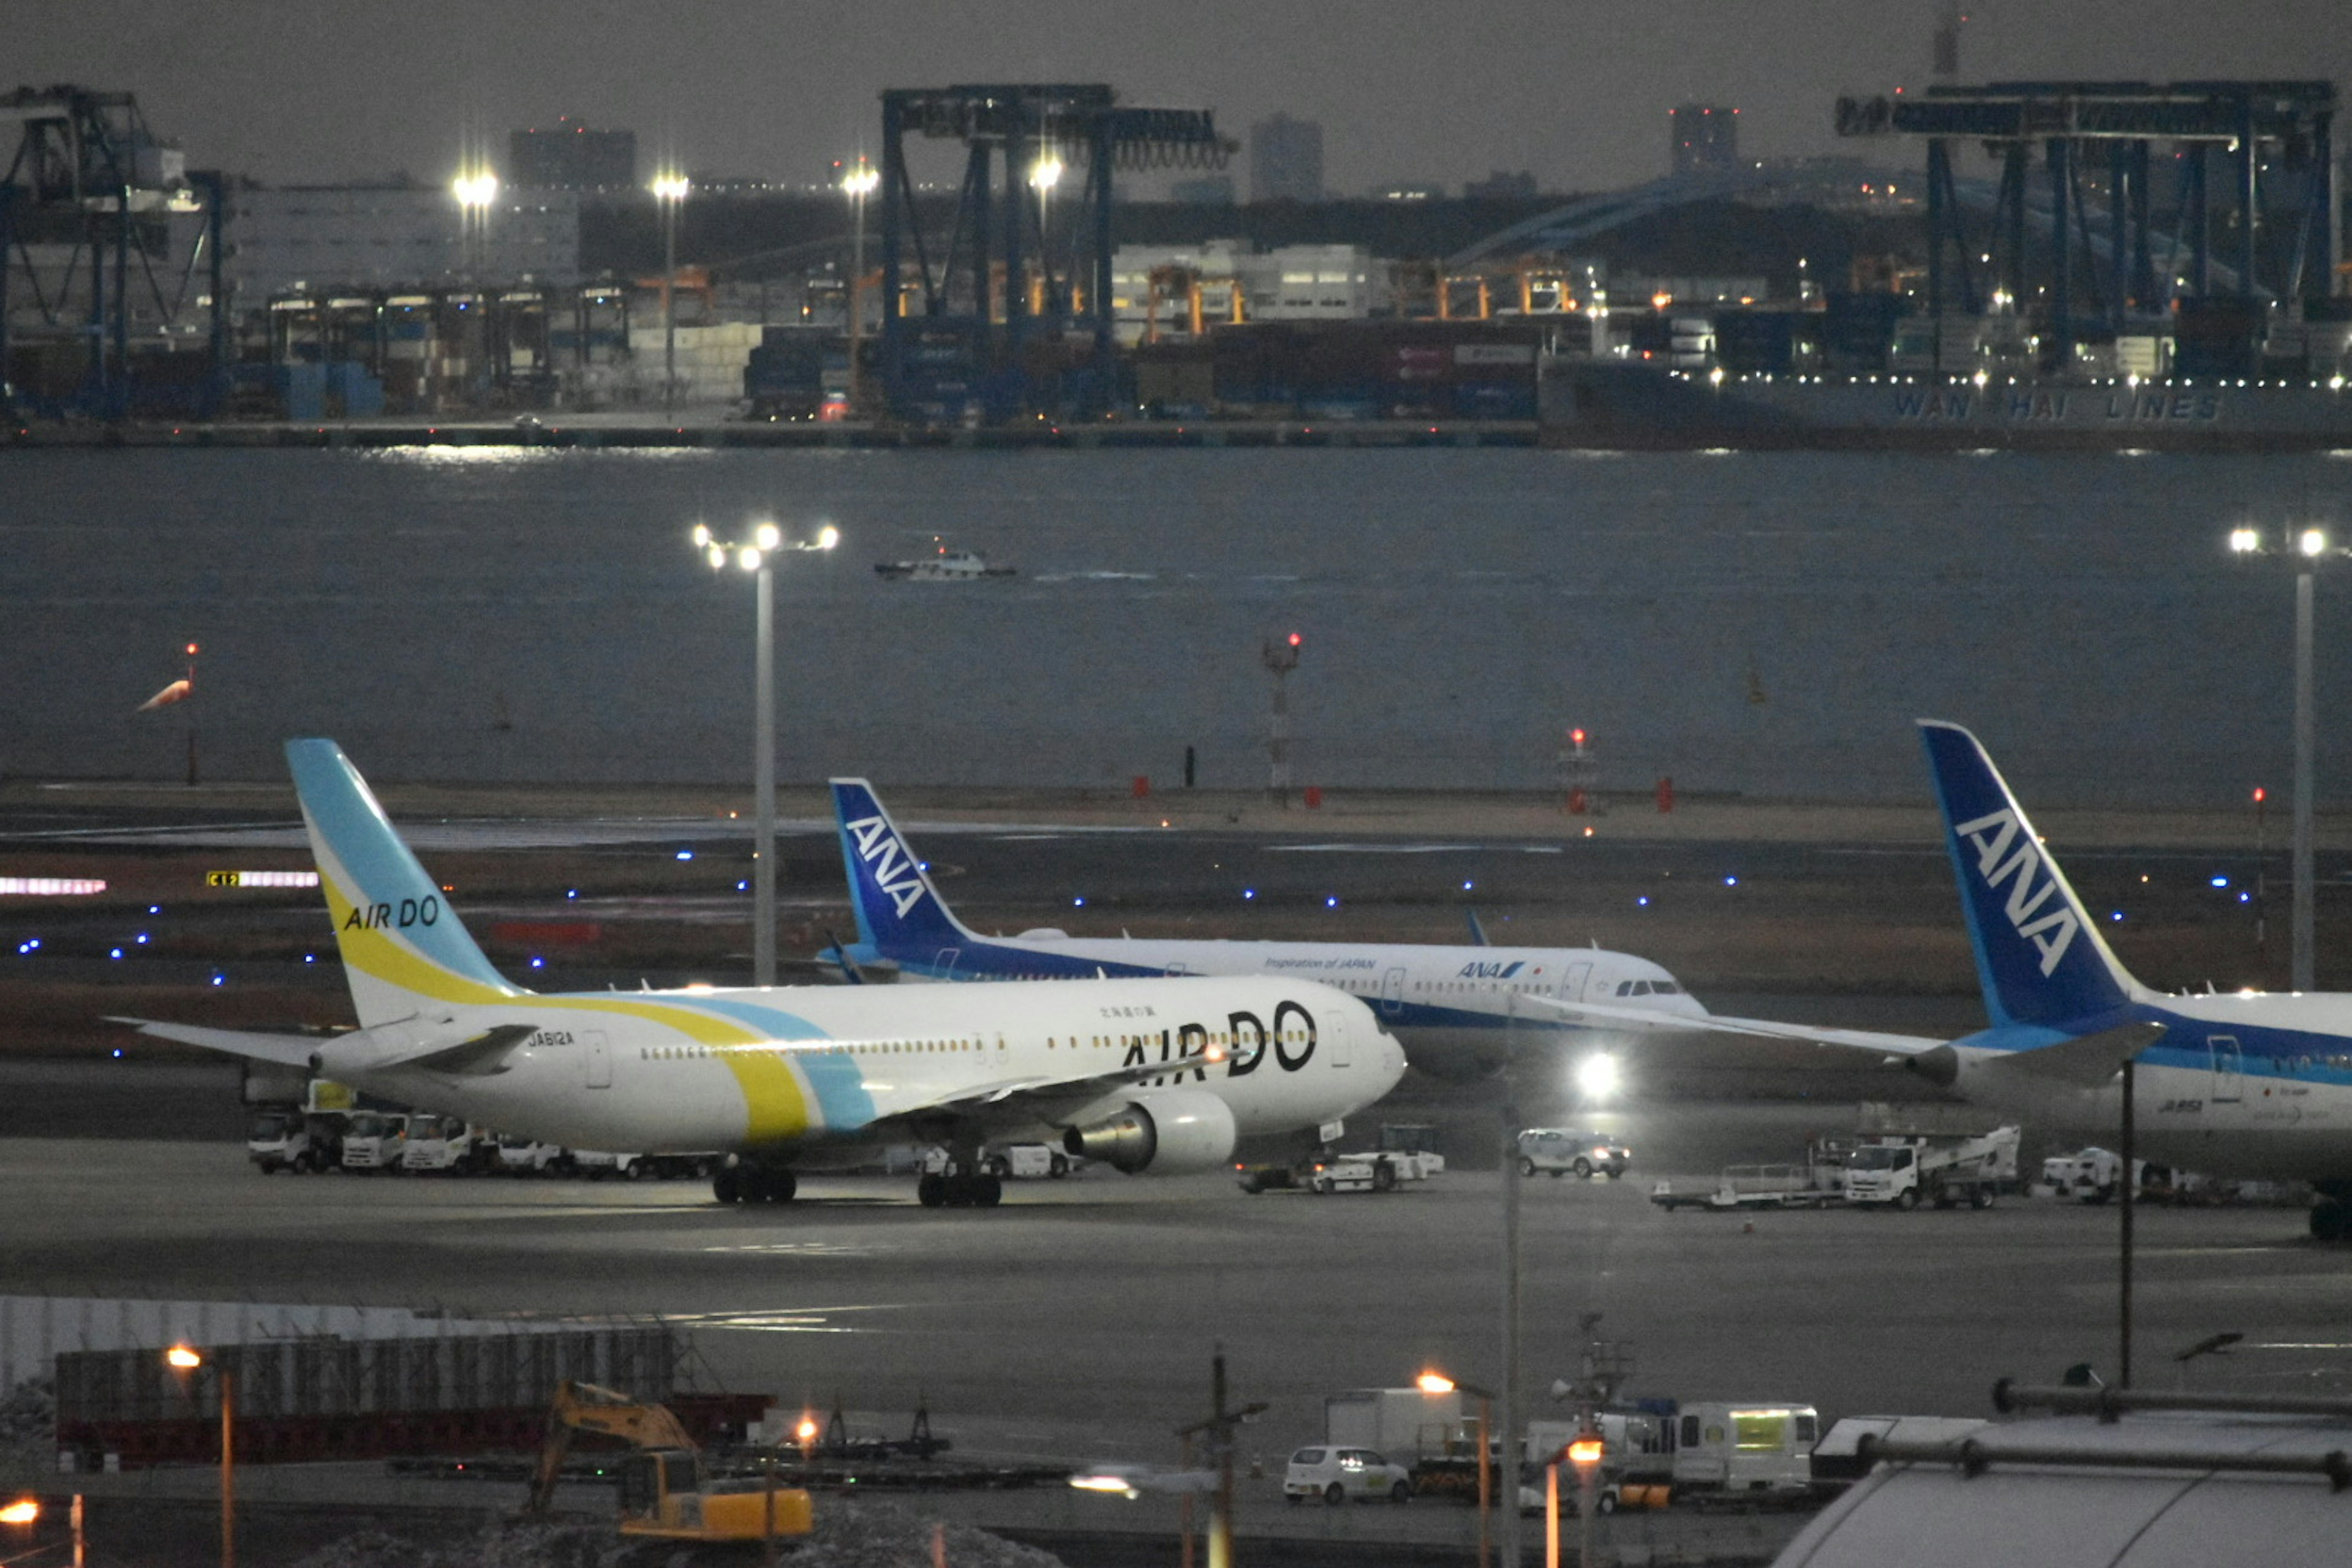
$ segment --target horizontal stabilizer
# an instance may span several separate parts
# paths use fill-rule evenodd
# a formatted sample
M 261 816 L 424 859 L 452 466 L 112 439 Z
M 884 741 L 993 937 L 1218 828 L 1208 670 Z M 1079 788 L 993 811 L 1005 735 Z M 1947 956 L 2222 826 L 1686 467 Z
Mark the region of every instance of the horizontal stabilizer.
M 131 1026 L 147 1036 L 252 1058 L 291 1066 L 309 1067 L 314 1055 L 334 1037 L 232 1030 L 110 1016 L 105 1021 Z
M 2124 1065 L 2154 1046 L 2167 1032 L 2166 1025 L 2151 1022 L 2137 1022 L 2034 1048 L 2012 1052 L 1994 1059 L 1990 1065 L 2001 1071 L 2034 1075 L 2058 1083 L 2088 1089 L 2103 1087 L 2119 1073 Z
M 540 1029 L 536 1024 L 499 1025 L 464 1041 L 425 1051 L 412 1057 L 375 1062 L 373 1067 L 394 1066 L 462 1076 L 489 1076 L 508 1070 L 505 1059 L 509 1051 Z

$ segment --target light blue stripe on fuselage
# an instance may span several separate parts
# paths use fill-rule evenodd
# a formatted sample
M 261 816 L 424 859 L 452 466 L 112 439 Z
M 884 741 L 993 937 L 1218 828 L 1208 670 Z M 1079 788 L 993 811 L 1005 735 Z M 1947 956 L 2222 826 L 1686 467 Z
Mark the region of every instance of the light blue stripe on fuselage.
M 2352 1038 L 2338 1035 L 2194 1017 L 2143 1003 L 2060 1027 L 2029 1025 L 2000 1025 L 1953 1042 L 1957 1047 L 2002 1053 L 2028 1051 L 2133 1022 L 2152 1022 L 2165 1025 L 2168 1034 L 2137 1058 L 2142 1064 L 2189 1071 L 2217 1070 L 2210 1037 L 2234 1040 L 2241 1055 L 2242 1070 L 2246 1076 L 2333 1086 L 2352 1085 L 2352 1068 L 2327 1065 L 2331 1054 L 2352 1061 Z
M 814 1094 L 825 1128 L 837 1131 L 854 1131 L 870 1123 L 878 1114 L 856 1059 L 845 1054 L 815 1052 L 796 1054 L 792 1058 Z M 731 1019 L 761 1033 L 766 1038 L 781 1041 L 828 1040 L 834 1037 L 799 1015 L 761 1004 L 715 994 L 692 994 L 685 996 L 667 992 L 654 998 L 666 1005 L 685 1007 Z M 612 994 L 586 993 L 551 998 L 609 1002 Z

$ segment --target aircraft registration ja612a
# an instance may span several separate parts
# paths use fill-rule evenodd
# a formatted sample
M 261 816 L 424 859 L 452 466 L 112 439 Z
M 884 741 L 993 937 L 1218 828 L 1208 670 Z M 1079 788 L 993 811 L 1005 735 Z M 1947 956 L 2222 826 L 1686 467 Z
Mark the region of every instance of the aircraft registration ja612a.
M 1358 998 L 1312 981 L 1260 978 L 1107 979 L 1070 985 L 985 987 L 813 986 L 536 994 L 513 984 L 490 965 L 340 749 L 327 740 L 294 740 L 286 747 L 359 1022 L 357 1031 L 322 1039 L 125 1019 L 157 1037 L 296 1066 L 409 1106 L 575 1147 L 733 1154 L 713 1184 L 721 1201 L 790 1199 L 797 1170 L 849 1164 L 886 1143 L 924 1142 L 947 1151 L 947 1170 L 922 1177 L 918 1194 L 927 1205 L 993 1205 L 1002 1186 L 980 1166 L 982 1143 L 1044 1138 L 1134 1174 L 1186 1173 L 1222 1167 L 1242 1137 L 1317 1128 L 1351 1115 L 1386 1094 L 1404 1071 L 1403 1052 Z

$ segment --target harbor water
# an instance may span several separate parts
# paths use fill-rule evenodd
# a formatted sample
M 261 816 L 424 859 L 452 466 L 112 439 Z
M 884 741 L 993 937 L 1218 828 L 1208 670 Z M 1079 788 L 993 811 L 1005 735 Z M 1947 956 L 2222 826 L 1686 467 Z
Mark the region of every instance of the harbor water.
M 0 457 L 0 771 L 12 777 L 177 777 L 194 726 L 207 778 L 282 778 L 281 740 L 325 733 L 382 779 L 727 781 L 748 776 L 753 591 L 738 571 L 712 572 L 687 542 L 697 520 L 726 535 L 766 516 L 802 534 L 835 523 L 842 547 L 778 563 L 781 773 L 789 781 L 856 772 L 890 782 L 1175 787 L 1191 747 L 1203 786 L 1263 784 L 1270 690 L 1261 644 L 1296 630 L 1305 642 L 1288 692 L 1299 784 L 1487 790 L 1551 787 L 1566 729 L 1589 731 L 1595 787 L 1848 799 L 1922 800 L 1927 788 L 1908 721 L 1927 713 L 1974 725 L 2032 802 L 2221 805 L 2287 778 L 2293 584 L 2283 573 L 2233 564 L 2223 542 L 2232 526 L 2352 525 L 2352 453 L 2283 457 L 1613 453 L 1527 450 L 603 451 L 460 447 L 381 450 L 29 450 Z M 2339 798 L 2351 752 L 2352 571 L 2322 573 L 2318 603 L 2322 798 Z M 933 536 L 1018 569 L 1009 581 L 886 583 L 873 566 L 932 550 Z M 201 644 L 194 700 L 151 713 L 132 710 L 184 669 L 188 641 Z

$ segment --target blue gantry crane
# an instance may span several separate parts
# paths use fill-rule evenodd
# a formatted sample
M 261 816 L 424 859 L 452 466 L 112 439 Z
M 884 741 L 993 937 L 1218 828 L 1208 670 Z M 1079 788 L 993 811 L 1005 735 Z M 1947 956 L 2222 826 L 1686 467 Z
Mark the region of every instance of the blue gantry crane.
M 999 423 L 1024 416 L 1100 412 L 1110 406 L 1117 384 L 1110 223 L 1114 171 L 1222 166 L 1234 147 L 1218 136 L 1209 110 L 1123 106 L 1104 84 L 973 84 L 883 92 L 880 371 L 887 414 L 915 424 Z M 966 152 L 950 222 L 927 227 L 918 184 L 907 163 L 908 138 L 961 141 Z

